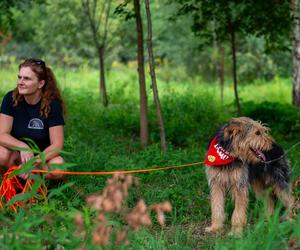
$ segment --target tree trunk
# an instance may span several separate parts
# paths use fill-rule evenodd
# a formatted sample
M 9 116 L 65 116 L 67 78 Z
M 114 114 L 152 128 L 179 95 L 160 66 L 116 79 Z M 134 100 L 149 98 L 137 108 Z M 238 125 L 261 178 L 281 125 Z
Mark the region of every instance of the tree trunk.
M 103 3 L 103 12 L 105 12 L 104 30 L 102 35 L 99 31 L 99 25 L 102 24 L 100 18 L 99 21 L 96 17 L 96 7 L 99 2 L 94 0 L 91 7 L 89 0 L 81 0 L 82 6 L 84 11 L 87 16 L 89 21 L 89 25 L 91 30 L 95 48 L 96 48 L 98 54 L 99 66 L 99 82 L 100 98 L 104 107 L 108 107 L 108 100 L 106 88 L 105 71 L 105 63 L 104 56 L 105 52 L 107 35 L 108 25 L 108 20 L 110 11 L 110 7 L 111 1 L 107 1 Z M 107 9 L 104 8 L 107 3 Z
M 160 102 L 158 91 L 156 79 L 155 69 L 155 65 L 153 52 L 152 35 L 152 27 L 151 14 L 149 0 L 145 0 L 146 13 L 147 17 L 147 21 L 148 37 L 147 42 L 148 46 L 149 62 L 150 72 L 152 84 L 152 87 L 157 116 L 157 120 L 160 131 L 160 143 L 162 151 L 166 152 L 167 148 L 164 125 L 163 116 L 161 111 L 161 107 Z
M 234 87 L 234 92 L 236 101 L 237 113 L 240 117 L 241 113 L 240 101 L 239 99 L 237 87 L 237 69 L 236 48 L 235 31 L 231 23 L 230 26 L 230 31 L 232 55 L 232 59 L 233 65 L 232 64 Z
M 102 103 L 104 107 L 107 107 L 108 105 L 108 100 L 106 88 L 105 72 L 104 59 L 104 49 L 102 48 L 100 48 L 98 53 L 99 61 L 99 68 L 100 86 L 100 94 Z
M 140 4 L 139 0 L 134 0 L 134 8 L 136 24 L 137 36 L 137 51 L 138 69 L 140 96 L 140 135 L 141 145 L 145 147 L 148 143 L 148 113 L 147 102 L 146 85 L 145 81 L 144 62 L 144 58 L 143 35 L 143 29 L 141 16 L 140 11 Z
M 238 94 L 237 85 L 237 68 L 236 49 L 235 26 L 232 20 L 229 6 L 227 1 L 225 1 L 225 8 L 227 23 L 228 31 L 230 35 L 230 39 L 232 56 L 232 70 L 234 86 L 234 91 L 236 103 L 237 111 L 237 115 L 241 115 L 241 111 L 240 102 Z
M 224 48 L 221 44 L 221 46 L 219 46 L 219 51 L 218 74 L 220 84 L 221 100 L 222 104 L 224 100 Z
M 291 9 L 293 21 L 292 22 L 292 67 L 293 81 L 292 102 L 294 106 L 300 107 L 300 22 L 299 20 L 300 16 L 299 11 L 300 13 L 299 0 L 291 0 Z

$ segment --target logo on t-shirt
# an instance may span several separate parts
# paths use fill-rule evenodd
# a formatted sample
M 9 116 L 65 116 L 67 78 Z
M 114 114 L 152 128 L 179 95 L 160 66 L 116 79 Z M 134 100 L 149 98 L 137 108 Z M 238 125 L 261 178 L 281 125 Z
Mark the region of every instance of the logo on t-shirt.
M 37 118 L 34 118 L 30 120 L 28 124 L 28 128 L 33 129 L 44 129 L 44 125 L 42 121 L 41 120 Z

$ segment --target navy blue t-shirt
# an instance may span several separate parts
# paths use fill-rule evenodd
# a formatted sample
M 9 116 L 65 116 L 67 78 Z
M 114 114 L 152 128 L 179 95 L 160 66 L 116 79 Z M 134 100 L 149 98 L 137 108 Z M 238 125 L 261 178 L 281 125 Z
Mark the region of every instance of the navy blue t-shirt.
M 62 110 L 61 102 L 57 99 L 52 100 L 50 104 L 50 111 L 47 118 L 40 115 L 40 111 L 41 101 L 36 104 L 32 105 L 29 104 L 24 100 L 15 107 L 13 105 L 12 90 L 4 96 L 1 107 L 1 113 L 8 115 L 13 117 L 13 124 L 11 132 L 11 135 L 17 139 L 21 140 L 24 138 L 28 138 L 34 141 L 39 147 L 41 151 L 50 145 L 49 128 L 59 125 L 64 125 L 63 111 Z

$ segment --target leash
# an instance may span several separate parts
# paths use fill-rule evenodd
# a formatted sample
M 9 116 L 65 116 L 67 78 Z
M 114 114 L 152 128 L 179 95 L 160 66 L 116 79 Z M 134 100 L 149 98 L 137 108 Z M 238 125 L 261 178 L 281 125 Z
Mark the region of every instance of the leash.
M 17 176 L 13 176 L 9 178 L 10 175 L 20 167 L 18 166 L 11 166 L 7 171 L 2 178 L 2 182 L 0 185 L 0 208 L 3 208 L 5 204 L 18 194 L 23 194 L 31 191 L 34 183 L 32 180 L 27 179 L 24 185 L 20 182 Z M 63 175 L 107 175 L 120 174 L 141 173 L 157 171 L 172 169 L 177 169 L 192 166 L 203 164 L 203 162 L 195 162 L 195 163 L 173 166 L 163 167 L 144 169 L 128 170 L 114 171 L 97 171 L 93 172 L 89 171 L 84 172 L 82 171 L 59 171 L 39 170 L 37 169 L 30 171 L 35 174 L 41 173 L 45 173 Z M 17 207 L 24 205 L 24 202 L 29 201 L 29 205 L 35 202 L 35 198 L 30 198 L 30 199 L 23 201 L 24 200 L 18 201 L 10 205 L 14 212 L 17 212 Z M 47 195 L 47 188 L 44 186 L 40 186 L 37 190 L 36 194 L 41 193 L 42 199 L 46 199 Z
M 96 171 L 92 172 L 88 171 L 60 171 L 38 170 L 32 170 L 32 173 L 46 173 L 53 174 L 72 175 L 106 175 L 121 174 L 140 173 L 151 172 L 156 171 L 160 171 L 165 170 L 182 168 L 192 166 L 203 164 L 205 162 L 195 162 L 195 163 L 179 165 L 175 166 L 162 167 L 145 169 L 127 170 L 107 171 Z
M 3 174 L 2 181 L 0 187 L 0 208 L 3 208 L 5 204 L 18 194 L 18 195 L 23 194 L 30 192 L 33 188 L 34 181 L 30 180 L 26 180 L 24 184 L 20 182 L 17 176 L 14 176 L 9 178 L 10 174 L 11 174 L 18 169 L 19 169 L 19 166 L 13 166 L 8 169 L 4 175 Z M 26 201 L 30 204 L 34 203 L 36 199 L 32 197 L 26 200 L 22 200 L 14 202 L 14 203 L 10 205 L 14 212 L 17 212 L 17 207 L 23 205 Z M 40 194 L 42 197 L 42 199 L 45 199 L 47 195 L 47 188 L 44 186 L 39 186 L 37 189 L 36 194 Z
M 284 154 L 279 157 L 272 160 L 266 161 L 260 161 L 265 164 L 269 164 L 280 160 L 284 158 L 288 155 L 290 151 L 300 144 L 300 141 L 298 141 L 298 142 L 291 146 Z
M 162 167 L 144 169 L 128 170 L 106 171 L 62 171 L 58 170 L 54 171 L 36 169 L 31 171 L 33 174 L 44 173 L 62 175 L 106 175 L 121 174 L 142 173 L 167 170 L 172 169 L 177 169 L 192 166 L 203 164 L 206 163 L 203 161 L 201 162 L 195 162 L 193 163 L 174 166 Z M 15 175 L 9 179 L 8 176 L 20 167 L 16 166 L 12 166 L 3 176 L 2 182 L 0 186 L 0 208 L 3 208 L 3 203 L 7 202 L 11 199 L 16 195 L 16 188 L 20 190 L 21 195 L 31 190 L 33 185 L 33 181 L 26 180 L 24 187 Z M 300 144 L 300 140 L 287 150 L 284 154 L 277 158 L 269 161 L 260 161 L 266 165 L 282 159 L 287 156 L 290 151 Z M 47 190 L 45 186 L 43 190 L 40 186 L 37 193 L 40 193 L 45 200 L 47 194 Z M 24 203 L 22 201 L 18 201 L 11 205 L 12 209 L 16 212 L 16 206 L 20 206 Z M 35 202 L 34 197 L 28 200 L 31 203 Z

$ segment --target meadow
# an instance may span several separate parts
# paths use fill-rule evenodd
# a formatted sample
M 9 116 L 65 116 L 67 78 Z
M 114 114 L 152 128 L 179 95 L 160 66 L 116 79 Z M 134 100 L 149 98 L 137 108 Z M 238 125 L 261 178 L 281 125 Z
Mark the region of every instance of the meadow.
M 139 95 L 138 82 L 135 65 L 123 66 L 116 63 L 108 73 L 107 83 L 109 98 L 109 106 L 105 109 L 99 101 L 98 72 L 87 67 L 76 69 L 53 68 L 67 104 L 65 151 L 71 153 L 64 156 L 67 162 L 76 164 L 68 169 L 74 171 L 108 171 L 142 169 L 172 166 L 197 162 L 201 162 L 204 158 L 208 141 L 219 126 L 225 123 L 231 117 L 236 116 L 232 83 L 227 80 L 224 92 L 224 100 L 221 104 L 219 87 L 217 83 L 207 83 L 200 79 L 185 77 L 183 81 L 179 74 L 168 75 L 162 68 L 158 70 L 158 86 L 165 122 L 168 150 L 165 154 L 160 151 L 159 140 L 159 131 L 157 127 L 151 87 L 148 79 L 148 88 L 150 145 L 142 149 L 139 144 Z M 232 201 L 226 203 L 226 212 L 228 216 L 225 230 L 217 235 L 204 234 L 204 228 L 208 225 L 210 216 L 209 193 L 203 164 L 179 169 L 135 174 L 140 180 L 140 185 L 132 190 L 125 205 L 131 208 L 142 197 L 148 205 L 168 200 L 172 205 L 172 212 L 166 215 L 166 225 L 161 227 L 154 221 L 152 226 L 129 234 L 130 244 L 117 246 L 112 243 L 104 249 L 290 249 L 299 248 L 300 230 L 300 220 L 298 215 L 294 221 L 280 221 L 283 210 L 279 203 L 274 214 L 270 219 L 265 217 L 265 206 L 263 201 L 257 201 L 251 191 L 248 213 L 249 222 L 243 235 L 238 238 L 228 235 L 231 213 L 233 209 Z M 87 231 L 91 231 L 93 227 L 92 216 L 94 212 L 86 207 L 85 200 L 88 195 L 103 189 L 109 176 L 75 176 L 69 175 L 65 183 L 60 183 L 49 187 L 49 195 L 47 200 L 20 209 L 15 213 L 4 209 L 0 211 L 1 237 L 0 249 L 78 249 L 82 244 L 82 238 L 73 236 L 77 228 L 73 218 L 78 211 L 82 211 Z M 300 110 L 291 106 L 291 79 L 276 78 L 269 82 L 258 80 L 250 84 L 244 84 L 239 86 L 243 115 L 260 120 L 268 125 L 274 138 L 288 151 L 297 142 L 300 135 Z M 16 66 L 0 69 L 0 97 L 15 86 L 17 70 Z M 299 146 L 288 152 L 292 172 L 293 181 L 300 175 L 299 163 Z M 86 236 L 85 241 L 86 249 L 102 249 L 93 245 L 91 238 Z M 112 216 L 109 222 L 116 227 L 122 226 L 122 221 Z M 299 191 L 296 187 L 294 195 L 299 196 Z

